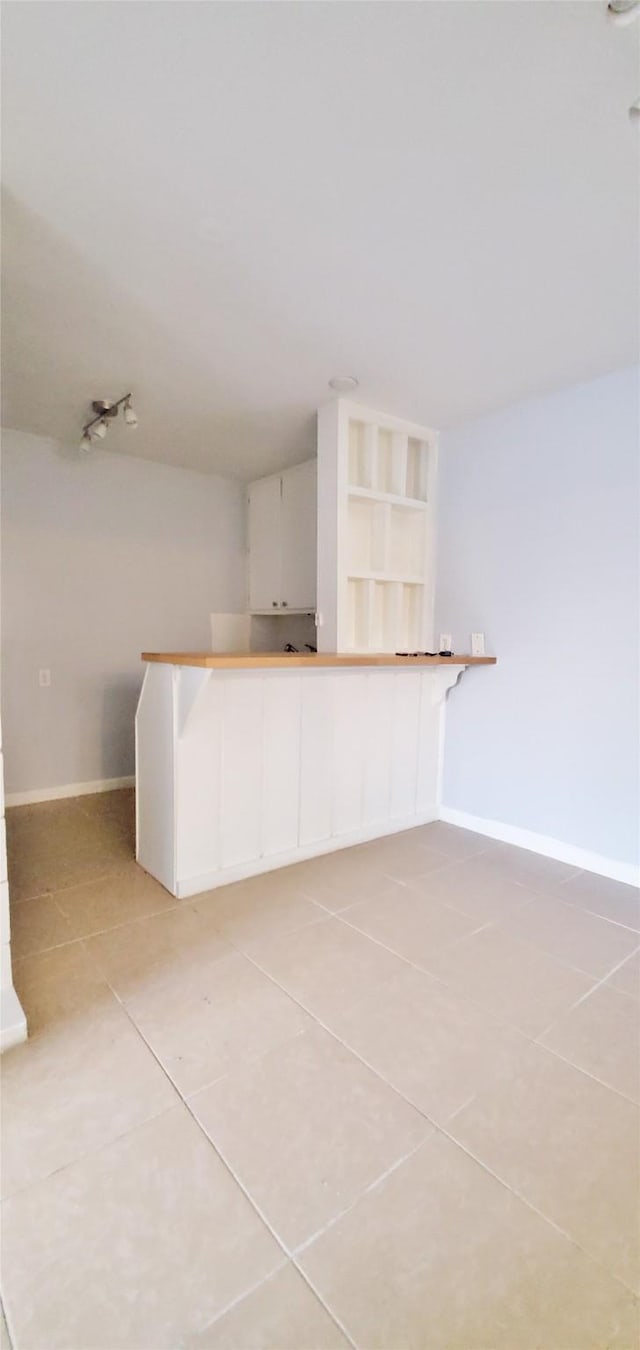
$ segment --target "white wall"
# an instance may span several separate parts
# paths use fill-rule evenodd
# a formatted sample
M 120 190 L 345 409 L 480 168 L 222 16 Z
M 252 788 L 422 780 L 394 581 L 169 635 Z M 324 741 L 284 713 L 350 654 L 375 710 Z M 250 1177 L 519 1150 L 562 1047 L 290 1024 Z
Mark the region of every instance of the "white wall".
M 5 740 L 5 787 L 7 794 L 130 775 L 134 770 L 133 719 L 143 670 L 140 651 L 210 648 L 209 614 L 213 610 L 241 610 L 245 604 L 244 487 L 238 482 L 102 451 L 86 455 L 38 437 L 5 430 L 2 445 L 2 718 Z M 51 688 L 42 690 L 38 683 L 39 668 L 51 668 Z
M 469 670 L 448 704 L 443 799 L 444 807 L 527 830 L 627 865 L 638 861 L 640 806 L 638 787 L 638 569 L 639 409 L 637 373 L 630 369 L 520 405 L 443 434 L 440 475 L 439 559 L 436 632 L 452 632 L 456 651 L 468 650 L 470 631 L 485 631 L 488 651 L 499 656 L 497 668 Z

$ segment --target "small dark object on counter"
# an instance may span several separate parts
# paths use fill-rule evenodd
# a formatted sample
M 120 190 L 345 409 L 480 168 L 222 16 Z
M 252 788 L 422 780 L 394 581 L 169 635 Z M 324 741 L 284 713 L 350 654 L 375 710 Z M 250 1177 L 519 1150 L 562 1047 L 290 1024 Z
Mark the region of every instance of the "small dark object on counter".
M 425 651 L 421 652 L 396 652 L 395 655 L 402 657 L 432 657 L 436 656 L 445 657 L 451 657 L 454 655 L 453 651 L 447 650 L 443 650 L 438 652 L 429 652 Z

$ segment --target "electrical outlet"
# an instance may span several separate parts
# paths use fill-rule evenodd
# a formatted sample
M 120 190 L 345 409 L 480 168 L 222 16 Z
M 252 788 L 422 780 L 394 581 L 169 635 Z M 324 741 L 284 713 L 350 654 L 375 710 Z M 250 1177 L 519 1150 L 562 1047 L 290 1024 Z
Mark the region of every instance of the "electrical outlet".
M 439 636 L 439 651 L 448 650 L 453 650 L 452 643 L 452 635 L 447 633 L 441 633 Z
M 39 685 L 43 688 L 50 687 L 51 683 L 51 673 L 50 669 L 39 669 Z
M 471 633 L 471 654 L 474 656 L 485 656 L 485 640 L 484 633 Z

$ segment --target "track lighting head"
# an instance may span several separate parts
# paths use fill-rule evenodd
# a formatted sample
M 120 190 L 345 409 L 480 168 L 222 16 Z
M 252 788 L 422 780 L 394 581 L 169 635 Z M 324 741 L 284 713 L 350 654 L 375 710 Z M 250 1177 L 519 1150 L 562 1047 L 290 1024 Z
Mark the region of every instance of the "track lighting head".
M 79 447 L 86 451 L 90 449 L 94 438 L 103 439 L 106 435 L 110 422 L 118 416 L 118 412 L 122 409 L 125 424 L 133 428 L 138 426 L 138 418 L 131 403 L 132 396 L 130 392 L 114 402 L 102 399 L 92 401 L 94 416 L 83 426 L 83 436 Z
M 607 15 L 610 21 L 615 25 L 619 27 L 623 27 L 629 25 L 640 17 L 640 0 L 610 0 L 607 9 Z
M 131 403 L 131 398 L 129 395 L 124 403 L 123 410 L 124 421 L 129 426 L 133 428 L 137 427 L 138 423 L 138 418 Z

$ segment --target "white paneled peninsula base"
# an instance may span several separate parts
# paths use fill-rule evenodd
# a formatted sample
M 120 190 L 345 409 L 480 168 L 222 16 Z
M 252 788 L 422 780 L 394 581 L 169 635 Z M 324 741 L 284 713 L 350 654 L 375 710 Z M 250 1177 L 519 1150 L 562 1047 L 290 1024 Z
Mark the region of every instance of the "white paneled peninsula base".
M 136 718 L 137 862 L 177 897 L 187 897 L 229 882 L 437 819 L 445 697 L 468 664 L 491 664 L 495 658 L 398 658 L 393 656 L 145 654 L 146 670 Z

